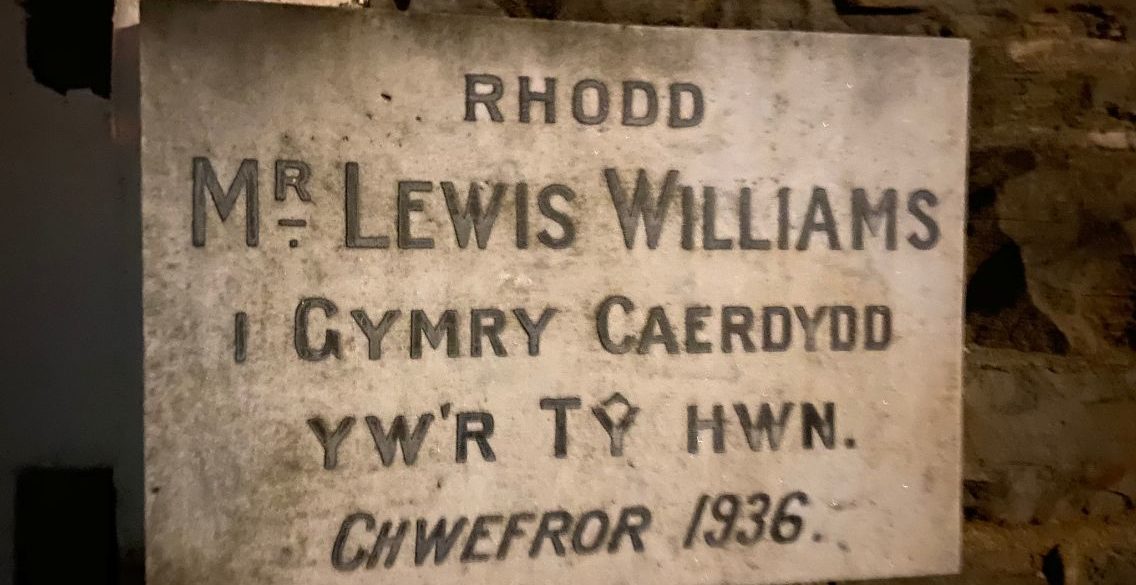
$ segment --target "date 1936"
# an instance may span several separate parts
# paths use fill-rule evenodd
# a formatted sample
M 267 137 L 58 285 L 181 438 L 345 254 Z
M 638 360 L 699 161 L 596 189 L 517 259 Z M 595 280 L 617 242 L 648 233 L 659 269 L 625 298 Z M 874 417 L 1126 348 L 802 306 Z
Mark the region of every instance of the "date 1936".
M 763 540 L 767 535 L 772 542 L 779 544 L 789 544 L 797 541 L 804 529 L 804 519 L 796 512 L 809 505 L 809 498 L 803 491 L 793 491 L 777 499 L 764 492 L 758 492 L 745 497 L 732 493 L 723 493 L 716 495 L 703 494 L 698 499 L 683 542 L 684 548 L 693 548 L 701 541 L 712 548 L 725 548 L 733 542 L 743 546 L 751 546 Z

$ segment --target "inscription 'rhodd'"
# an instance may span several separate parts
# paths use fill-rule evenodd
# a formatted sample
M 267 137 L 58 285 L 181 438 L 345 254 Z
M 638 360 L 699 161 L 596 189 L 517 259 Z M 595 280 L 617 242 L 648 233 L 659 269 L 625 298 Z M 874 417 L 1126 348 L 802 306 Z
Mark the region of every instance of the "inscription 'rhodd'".
M 583 125 L 597 125 L 617 119 L 622 126 L 639 127 L 663 123 L 672 128 L 688 128 L 700 125 L 705 115 L 705 103 L 702 88 L 692 83 L 669 83 L 663 91 L 652 82 L 640 80 L 626 80 L 613 84 L 592 78 L 575 81 L 569 90 L 564 89 L 561 81 L 554 77 L 546 77 L 538 82 L 527 76 L 518 77 L 514 86 L 493 74 L 466 74 L 465 79 L 465 121 L 470 122 L 487 119 L 493 122 L 505 122 L 507 108 L 515 107 L 517 123 L 533 123 L 535 106 L 543 108 L 543 123 L 552 124 L 566 119 L 561 110 L 571 110 L 571 120 Z

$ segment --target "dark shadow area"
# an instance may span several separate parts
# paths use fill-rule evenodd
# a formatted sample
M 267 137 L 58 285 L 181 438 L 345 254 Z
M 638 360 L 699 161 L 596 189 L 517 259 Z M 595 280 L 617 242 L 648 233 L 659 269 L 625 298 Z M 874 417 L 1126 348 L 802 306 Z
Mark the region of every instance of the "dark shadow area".
M 1048 585 L 1065 585 L 1065 572 L 1063 559 L 1059 547 L 1055 546 L 1046 553 L 1042 559 L 1042 573 Z
M 72 90 L 87 89 L 104 98 L 110 97 L 114 0 L 24 0 L 22 4 L 26 13 L 26 56 L 27 64 L 37 82 L 62 94 Z
M 1000 347 L 1056 354 L 1068 354 L 1069 343 L 1066 337 L 1054 323 L 1032 303 L 1028 293 L 1025 268 L 1018 245 L 1008 239 L 980 265 L 968 282 L 966 298 L 966 320 L 971 342 L 988 347 Z
M 923 8 L 916 6 L 885 5 L 869 2 L 865 3 L 858 0 L 833 0 L 833 5 L 837 14 L 841 16 L 898 16 L 922 13 Z
M 32 467 L 21 470 L 16 478 L 15 539 L 15 585 L 46 585 L 63 584 L 108 585 L 118 582 L 118 554 L 113 471 L 109 468 L 73 469 Z

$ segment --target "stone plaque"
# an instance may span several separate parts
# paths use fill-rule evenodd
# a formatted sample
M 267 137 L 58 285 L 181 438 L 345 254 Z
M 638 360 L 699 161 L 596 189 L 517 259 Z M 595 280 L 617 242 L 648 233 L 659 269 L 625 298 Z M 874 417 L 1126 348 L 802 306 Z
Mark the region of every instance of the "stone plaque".
M 959 565 L 960 414 L 968 45 L 958 40 L 636 27 L 402 14 L 285 6 L 149 0 L 142 13 L 142 88 L 148 579 L 152 585 L 363 583 L 767 583 L 953 572 Z

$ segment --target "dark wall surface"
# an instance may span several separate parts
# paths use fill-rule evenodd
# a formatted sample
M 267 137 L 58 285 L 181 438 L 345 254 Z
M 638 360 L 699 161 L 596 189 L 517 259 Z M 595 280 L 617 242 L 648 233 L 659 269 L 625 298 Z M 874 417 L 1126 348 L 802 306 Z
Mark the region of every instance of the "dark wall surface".
M 71 89 L 64 94 L 37 81 L 30 67 L 25 37 L 27 13 L 22 5 L 10 0 L 0 2 L 0 131 L 0 178 L 5 189 L 3 226 L 0 230 L 0 271 L 4 332 L 0 339 L 3 379 L 0 395 L 0 585 L 12 579 L 16 471 L 27 466 L 113 468 L 117 499 L 117 525 L 122 550 L 142 547 L 142 443 L 139 207 L 130 164 L 133 148 L 120 146 L 112 139 L 112 101 L 87 89 Z M 59 525 L 56 562 L 67 563 L 68 528 Z M 51 75 L 50 65 L 40 79 L 64 91 L 74 77 Z M 81 41 L 57 49 L 90 51 Z M 94 89 L 105 94 L 106 85 Z

